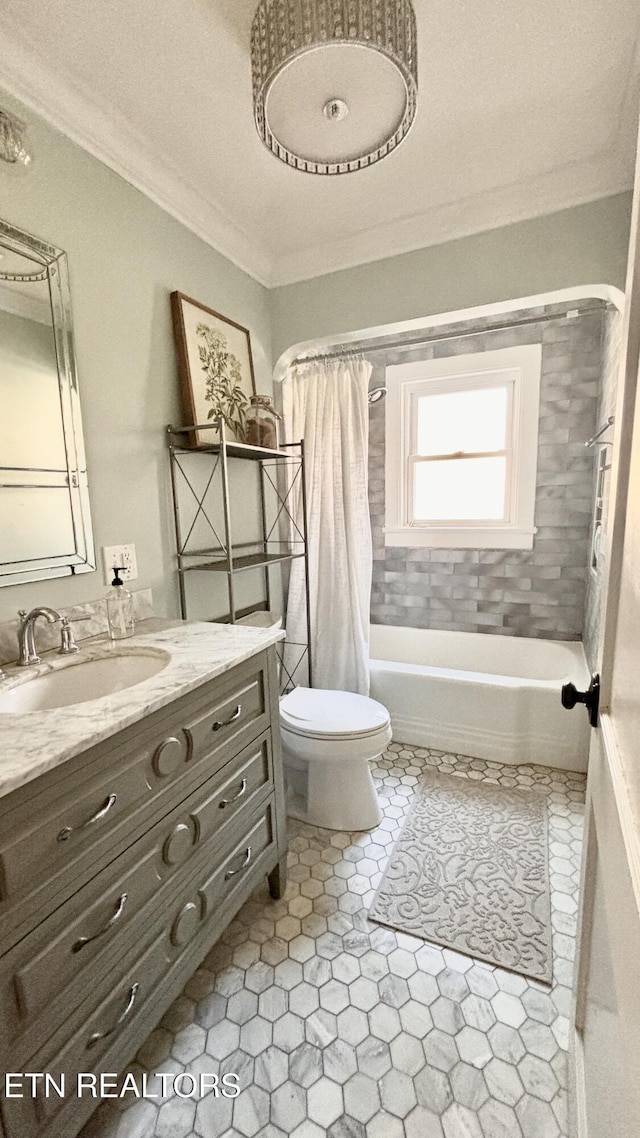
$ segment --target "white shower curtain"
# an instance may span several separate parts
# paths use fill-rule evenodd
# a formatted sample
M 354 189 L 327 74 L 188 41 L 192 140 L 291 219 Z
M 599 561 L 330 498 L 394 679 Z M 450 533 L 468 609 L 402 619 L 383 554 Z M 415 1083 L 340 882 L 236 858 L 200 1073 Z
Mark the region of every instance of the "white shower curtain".
M 314 362 L 291 368 L 282 384 L 285 437 L 291 442 L 304 438 L 308 517 L 310 596 L 313 686 L 317 688 L 347 690 L 367 695 L 369 691 L 369 618 L 372 564 L 372 551 L 368 496 L 368 383 L 373 367 L 361 358 L 341 358 Z M 303 560 L 293 560 L 289 588 L 286 626 L 288 639 L 302 644 L 306 639 L 306 625 Z M 294 509 L 302 510 L 299 495 Z

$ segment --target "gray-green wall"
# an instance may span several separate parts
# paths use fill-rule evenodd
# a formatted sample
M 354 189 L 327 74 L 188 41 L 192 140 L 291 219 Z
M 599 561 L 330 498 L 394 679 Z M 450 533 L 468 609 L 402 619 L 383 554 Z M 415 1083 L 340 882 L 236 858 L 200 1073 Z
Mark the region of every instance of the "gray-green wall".
M 632 194 L 623 194 L 460 239 L 275 289 L 271 294 L 274 361 L 293 344 L 317 338 L 555 290 L 576 285 L 605 283 L 624 289 Z
M 135 541 L 140 578 L 133 587 L 152 587 L 159 612 L 177 616 L 177 588 L 164 426 L 181 415 L 168 294 L 177 288 L 250 328 L 258 391 L 271 388 L 270 302 L 266 290 L 90 155 L 24 111 L 35 161 L 21 178 L 3 166 L 0 170 L 0 217 L 66 250 L 69 260 L 80 387 L 96 547 Z M 17 609 L 43 603 L 62 607 L 105 594 L 100 561 L 98 573 L 0 589 L 0 621 L 14 618 Z M 1 94 L 0 105 L 20 111 L 13 99 Z

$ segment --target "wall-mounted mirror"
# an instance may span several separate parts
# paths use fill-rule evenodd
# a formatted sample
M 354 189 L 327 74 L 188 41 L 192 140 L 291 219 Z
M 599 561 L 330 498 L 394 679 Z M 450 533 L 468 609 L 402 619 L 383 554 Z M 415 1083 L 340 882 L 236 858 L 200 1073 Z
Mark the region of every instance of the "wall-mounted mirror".
M 93 571 L 95 561 L 73 337 L 71 301 L 65 252 L 0 221 L 0 586 Z

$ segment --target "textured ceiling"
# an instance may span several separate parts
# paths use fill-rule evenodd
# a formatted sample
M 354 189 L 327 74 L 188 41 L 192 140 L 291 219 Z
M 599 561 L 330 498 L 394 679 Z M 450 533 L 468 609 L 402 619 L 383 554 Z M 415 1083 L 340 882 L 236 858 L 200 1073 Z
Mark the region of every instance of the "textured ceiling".
M 635 0 L 541 0 L 525 5 L 519 0 L 417 0 L 420 100 L 415 127 L 397 152 L 371 169 L 338 178 L 316 177 L 289 169 L 268 153 L 257 136 L 252 118 L 249 34 L 256 0 L 135 0 L 106 0 L 89 8 L 84 0 L 3 0 L 0 16 L 0 83 L 105 161 L 259 279 L 271 285 L 309 277 L 619 192 L 631 186 L 638 96 L 640 8 Z

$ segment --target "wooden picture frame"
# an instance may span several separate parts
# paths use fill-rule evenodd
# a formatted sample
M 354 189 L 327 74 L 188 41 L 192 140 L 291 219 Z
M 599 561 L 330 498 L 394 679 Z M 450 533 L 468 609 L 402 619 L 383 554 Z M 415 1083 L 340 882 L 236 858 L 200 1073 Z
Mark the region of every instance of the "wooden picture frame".
M 174 290 L 170 297 L 182 400 L 188 424 L 200 425 L 212 422 L 213 428 L 194 432 L 189 436 L 191 446 L 196 447 L 221 442 L 221 423 L 227 441 L 245 442 L 245 418 L 251 396 L 256 395 L 255 380 L 249 330 L 183 293 Z

